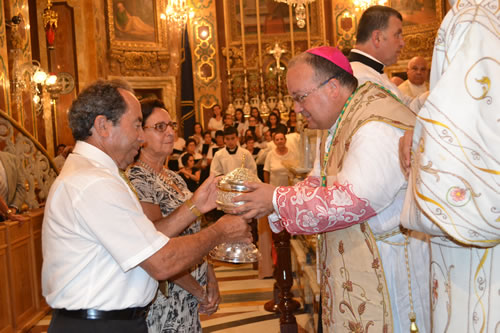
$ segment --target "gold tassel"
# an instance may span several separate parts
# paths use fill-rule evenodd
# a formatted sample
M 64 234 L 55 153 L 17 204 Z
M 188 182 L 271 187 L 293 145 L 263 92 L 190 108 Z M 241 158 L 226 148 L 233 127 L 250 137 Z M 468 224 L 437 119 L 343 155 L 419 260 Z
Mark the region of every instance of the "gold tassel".
M 418 333 L 419 331 L 419 330 L 416 323 L 416 317 L 414 313 L 413 312 L 410 316 L 410 333 Z

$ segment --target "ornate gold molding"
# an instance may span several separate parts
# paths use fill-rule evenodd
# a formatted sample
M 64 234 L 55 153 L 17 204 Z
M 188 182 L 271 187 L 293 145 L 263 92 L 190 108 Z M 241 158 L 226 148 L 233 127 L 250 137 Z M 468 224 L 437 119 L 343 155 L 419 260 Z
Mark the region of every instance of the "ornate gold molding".
M 400 59 L 410 59 L 416 56 L 422 56 L 426 58 L 432 57 L 433 48 L 437 30 L 425 31 L 427 32 L 414 33 L 408 34 L 404 36 L 405 46 L 402 51 L 400 55 Z
M 127 51 L 121 50 L 110 50 L 110 74 L 120 76 L 142 76 L 161 75 L 168 71 L 169 67 L 170 53 L 159 51 L 151 52 Z

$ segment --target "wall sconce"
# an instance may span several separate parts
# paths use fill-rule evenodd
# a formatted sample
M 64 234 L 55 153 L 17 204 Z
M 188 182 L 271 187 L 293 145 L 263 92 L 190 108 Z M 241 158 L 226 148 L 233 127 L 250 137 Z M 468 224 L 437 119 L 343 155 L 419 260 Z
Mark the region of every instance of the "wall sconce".
M 34 107 L 39 115 L 43 111 L 44 99 L 48 93 L 50 100 L 50 104 L 54 104 L 62 90 L 62 86 L 55 74 L 49 74 L 42 69 L 40 63 L 35 60 L 34 61 L 22 64 L 14 72 L 14 77 L 13 84 L 14 92 L 18 105 L 20 105 L 22 101 L 22 92 L 31 92 Z

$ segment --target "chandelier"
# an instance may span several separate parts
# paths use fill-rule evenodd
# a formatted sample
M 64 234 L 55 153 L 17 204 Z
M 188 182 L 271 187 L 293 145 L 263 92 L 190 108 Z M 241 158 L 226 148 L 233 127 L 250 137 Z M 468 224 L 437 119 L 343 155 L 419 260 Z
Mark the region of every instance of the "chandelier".
M 187 5 L 186 0 L 169 0 L 164 14 L 162 12 L 161 17 L 162 19 L 167 20 L 178 29 L 183 29 L 187 23 L 188 19 L 193 17 L 194 13 L 191 8 Z
M 304 28 L 306 24 L 306 10 L 305 5 L 306 5 L 315 1 L 316 0 L 274 0 L 277 2 L 281 2 L 286 3 L 290 6 L 294 6 L 295 8 L 295 14 L 297 22 L 297 26 L 300 28 Z
M 353 2 L 352 3 L 354 7 L 356 12 L 363 11 L 372 6 L 377 5 L 385 5 L 387 1 L 388 0 L 353 0 Z

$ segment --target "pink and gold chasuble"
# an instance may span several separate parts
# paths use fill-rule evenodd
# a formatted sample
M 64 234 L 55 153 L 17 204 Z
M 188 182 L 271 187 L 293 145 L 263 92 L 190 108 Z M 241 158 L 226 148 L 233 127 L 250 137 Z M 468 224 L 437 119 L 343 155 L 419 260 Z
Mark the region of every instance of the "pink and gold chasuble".
M 307 179 L 293 187 L 279 187 L 275 193 L 275 207 L 281 219 L 270 224 L 274 232 L 285 228 L 292 234 L 320 234 L 318 245 L 321 281 L 323 329 L 330 332 L 354 331 L 359 332 L 397 332 L 409 330 L 408 272 L 405 259 L 404 237 L 399 230 L 399 216 L 403 201 L 406 183 L 399 169 L 398 154 L 398 139 L 405 129 L 411 128 L 415 121 L 415 115 L 381 86 L 367 82 L 354 93 L 346 104 L 338 122 L 321 139 L 316 167 Z M 426 332 L 423 311 L 427 290 L 425 283 L 421 286 L 412 283 L 413 297 L 420 332 Z M 422 251 L 423 259 L 427 254 L 427 242 L 410 246 L 410 264 L 413 265 L 412 251 Z

